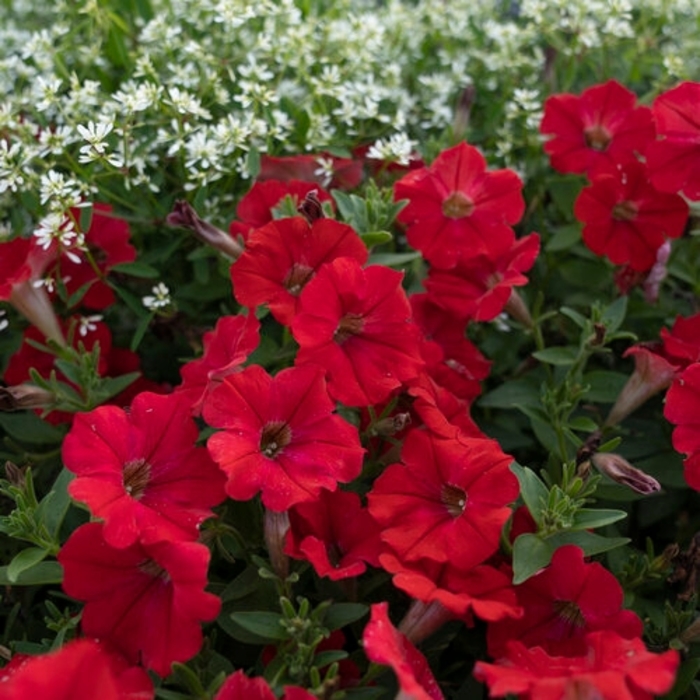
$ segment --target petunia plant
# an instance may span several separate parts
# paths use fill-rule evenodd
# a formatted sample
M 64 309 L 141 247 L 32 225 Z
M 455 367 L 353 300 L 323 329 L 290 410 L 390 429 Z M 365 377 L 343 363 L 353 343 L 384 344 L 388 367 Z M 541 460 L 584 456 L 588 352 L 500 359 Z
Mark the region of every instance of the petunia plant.
M 0 75 L 8 100 L 0 111 L 0 451 L 2 458 L 0 700 L 87 698 L 159 700 L 420 700 L 698 697 L 700 693 L 700 368 L 700 140 L 697 21 L 691 3 L 558 2 L 478 3 L 185 0 L 59 2 L 43 14 L 29 3 L 5 0 Z

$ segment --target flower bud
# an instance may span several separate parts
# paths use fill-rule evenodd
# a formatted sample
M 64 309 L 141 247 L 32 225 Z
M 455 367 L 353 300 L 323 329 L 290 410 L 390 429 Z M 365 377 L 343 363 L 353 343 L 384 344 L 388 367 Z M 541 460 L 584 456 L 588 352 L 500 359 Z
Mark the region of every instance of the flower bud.
M 31 384 L 22 384 L 10 387 L 0 387 L 0 411 L 13 411 L 34 408 L 40 408 L 52 406 L 55 402 L 55 395 L 51 392 Z
M 597 470 L 606 475 L 616 482 L 628 487 L 640 494 L 648 495 L 659 491 L 661 487 L 658 481 L 644 472 L 634 467 L 620 455 L 609 453 L 598 453 L 591 456 L 590 461 Z
M 243 252 L 242 246 L 232 237 L 227 233 L 200 218 L 195 210 L 186 200 L 176 200 L 173 210 L 166 218 L 166 223 L 172 226 L 178 226 L 190 229 L 204 242 L 215 248 L 234 260 L 238 259 Z

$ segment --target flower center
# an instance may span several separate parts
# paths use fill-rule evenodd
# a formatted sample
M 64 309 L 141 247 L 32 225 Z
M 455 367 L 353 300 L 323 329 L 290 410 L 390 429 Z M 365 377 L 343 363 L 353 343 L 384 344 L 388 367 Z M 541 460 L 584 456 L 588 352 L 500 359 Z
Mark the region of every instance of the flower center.
M 126 463 L 123 468 L 123 484 L 126 491 L 132 498 L 139 500 L 143 495 L 150 478 L 151 466 L 143 457 Z
M 466 492 L 460 487 L 449 484 L 443 484 L 441 488 L 441 501 L 446 507 L 449 514 L 454 518 L 459 517 L 464 511 L 468 497 Z
M 333 337 L 335 342 L 341 344 L 346 341 L 349 337 L 359 334 L 363 330 L 364 324 L 364 320 L 362 316 L 357 314 L 346 314 L 339 322 Z
M 557 600 L 553 602 L 554 611 L 557 617 L 569 627 L 578 628 L 585 628 L 586 622 L 581 610 L 575 602 L 564 600 Z
M 638 208 L 635 203 L 628 201 L 621 201 L 613 207 L 612 214 L 613 219 L 620 221 L 628 221 L 632 220 L 637 216 Z
M 584 136 L 587 146 L 593 150 L 602 152 L 606 150 L 612 138 L 609 132 L 602 125 L 595 125 L 584 130 Z
M 260 445 L 260 449 L 263 455 L 269 458 L 274 458 L 291 442 L 292 432 L 290 427 L 285 421 L 272 421 L 264 426 L 261 436 Z
M 464 193 L 460 191 L 453 191 L 444 201 L 442 207 L 443 213 L 446 217 L 456 219 L 468 217 L 473 213 L 475 206 L 473 201 Z
M 308 282 L 314 274 L 314 270 L 309 266 L 298 263 L 294 263 L 284 279 L 283 284 L 290 294 L 294 296 L 298 296 L 303 288 Z
M 154 578 L 160 578 L 166 582 L 170 580 L 169 574 L 153 559 L 148 559 L 141 563 L 138 567 L 140 571 Z

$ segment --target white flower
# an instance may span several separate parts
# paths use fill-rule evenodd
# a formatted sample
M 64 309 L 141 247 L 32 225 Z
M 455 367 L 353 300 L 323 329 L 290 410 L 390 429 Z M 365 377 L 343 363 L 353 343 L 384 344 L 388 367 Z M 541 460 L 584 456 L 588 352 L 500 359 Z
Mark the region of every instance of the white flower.
M 6 314 L 6 311 L 2 310 L 0 310 L 0 332 L 3 331 L 9 327 L 9 321 L 5 318 Z
M 97 328 L 96 323 L 102 320 L 104 316 L 98 315 L 92 315 L 90 316 L 81 316 L 79 320 L 79 333 L 81 337 L 85 337 L 88 333 L 96 330 Z
M 411 159 L 416 144 L 404 133 L 398 133 L 392 135 L 387 141 L 380 139 L 371 146 L 367 153 L 367 158 L 395 162 L 401 165 L 408 165 Z
M 142 303 L 148 310 L 153 311 L 169 306 L 171 302 L 170 292 L 167 286 L 162 282 L 152 288 L 153 295 L 149 295 L 142 298 Z
M 74 229 L 74 221 L 61 212 L 56 211 L 50 213 L 39 222 L 38 228 L 33 231 L 33 235 L 37 238 L 37 243 L 45 250 L 49 248 L 55 239 L 64 247 L 70 247 L 76 239 L 78 234 Z

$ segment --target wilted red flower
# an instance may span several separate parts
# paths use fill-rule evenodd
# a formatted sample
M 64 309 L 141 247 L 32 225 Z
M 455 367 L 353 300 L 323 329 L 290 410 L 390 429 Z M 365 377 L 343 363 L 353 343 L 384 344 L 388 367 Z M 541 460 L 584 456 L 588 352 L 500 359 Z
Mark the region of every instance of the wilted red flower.
M 689 456 L 684 463 L 685 468 L 684 475 L 687 482 L 693 489 L 700 491 L 700 361 L 687 367 L 672 384 L 666 396 L 664 414 L 668 421 L 675 425 L 672 438 L 674 449 Z
M 291 326 L 293 335 L 300 346 L 296 359 L 297 366 L 313 363 L 327 370 L 328 390 L 332 397 L 349 406 L 367 406 L 382 402 L 394 390 L 418 375 L 423 363 L 420 357 L 418 329 L 412 321 L 410 305 L 401 284 L 402 274 L 382 266 L 371 266 L 363 270 L 354 258 L 339 258 L 323 266 L 303 290 L 299 303 L 299 311 Z
M 438 563 L 427 558 L 412 562 L 402 561 L 394 554 L 387 551 L 380 555 L 379 560 L 382 567 L 391 574 L 394 585 L 408 594 L 411 598 L 427 603 L 438 603 L 456 617 L 471 623 L 474 615 L 483 620 L 491 622 L 520 616 L 521 612 L 512 583 L 512 572 L 506 573 L 487 565 L 480 565 L 468 570 L 461 568 L 458 558 Z
M 195 447 L 199 432 L 190 414 L 190 403 L 179 394 L 159 395 L 146 392 L 137 396 L 128 412 L 113 406 L 102 406 L 88 413 L 78 414 L 63 444 L 64 466 L 78 476 L 69 486 L 70 496 L 87 504 L 93 514 L 105 520 L 104 537 L 112 547 L 126 547 L 138 540 L 147 544 L 163 540 L 192 540 L 197 538 L 200 523 L 214 514 L 208 509 L 224 500 L 224 478 L 204 448 Z
M 661 342 L 654 343 L 642 343 L 632 346 L 625 351 L 623 357 L 633 356 L 635 364 L 635 369 L 618 396 L 605 422 L 605 426 L 613 426 L 618 424 L 627 416 L 638 408 L 654 395 L 669 387 L 677 373 L 681 368 L 682 364 L 665 353 Z
M 683 82 L 678 86 L 659 95 L 653 103 L 652 109 L 658 135 L 662 139 L 651 144 L 647 150 L 647 161 L 653 184 L 660 190 L 666 192 L 681 192 L 692 200 L 700 200 L 700 122 L 698 118 L 698 105 L 700 101 L 700 82 Z
M 328 153 L 324 152 L 318 154 L 307 154 L 277 157 L 264 154 L 261 158 L 261 165 L 258 180 L 263 181 L 273 179 L 285 181 L 298 180 L 312 182 L 325 188 L 354 189 L 360 184 L 363 174 L 362 162 L 356 159 L 338 157 Z
M 608 698 L 618 700 L 650 700 L 669 691 L 673 685 L 681 657 L 675 649 L 661 654 L 649 653 L 641 639 L 625 639 L 609 629 L 590 633 L 585 640 L 585 653 L 579 656 L 549 656 L 541 647 L 527 648 L 519 641 L 510 641 L 505 656 L 494 665 L 478 661 L 473 672 L 476 678 L 488 684 L 492 697 L 503 697 L 512 693 L 525 700 L 560 700 L 571 698 Z
M 137 542 L 129 547 L 118 549 L 111 546 L 104 540 L 102 523 L 88 523 L 76 529 L 58 554 L 58 559 L 64 570 L 63 590 L 69 595 L 85 603 L 80 624 L 84 633 L 108 641 L 123 653 L 131 663 L 138 663 L 164 677 L 168 675 L 172 662 L 186 662 L 199 651 L 202 643 L 201 622 L 214 620 L 220 611 L 221 599 L 205 591 L 210 553 L 207 547 L 195 542 L 162 542 L 146 545 Z
M 266 225 L 274 220 L 273 209 L 278 208 L 287 195 L 293 200 L 295 208 L 302 203 L 309 192 L 315 191 L 320 202 L 332 202 L 332 197 L 315 182 L 294 180 L 284 181 L 270 179 L 263 182 L 256 182 L 237 205 L 236 214 L 239 220 L 231 223 L 228 230 L 233 234 L 242 236 L 246 243 L 251 231 Z
M 153 684 L 145 671 L 141 668 L 128 665 L 122 657 L 105 649 L 103 645 L 91 639 L 78 639 L 69 642 L 55 652 L 38 656 L 23 656 L 18 664 L 14 664 L 15 658 L 2 670 L 0 680 L 0 700 L 93 700 L 98 697 L 102 700 L 151 700 L 154 696 Z
M 497 622 L 489 626 L 487 639 L 489 654 L 496 659 L 504 654 L 509 640 L 518 640 L 528 647 L 539 646 L 548 653 L 566 656 L 584 655 L 586 649 L 585 634 L 598 630 L 611 630 L 628 639 L 641 636 L 643 629 L 642 621 L 634 612 L 622 609 L 623 591 L 615 576 L 597 562 L 585 563 L 582 549 L 569 544 L 556 550 L 548 567 L 514 588 L 518 601 L 525 613 L 520 619 Z
M 440 700 L 444 697 L 431 671 L 425 658 L 404 635 L 397 631 L 388 618 L 388 603 L 380 603 L 371 606 L 371 618 L 363 633 L 363 644 L 366 655 L 372 662 L 390 666 L 396 674 L 403 696 L 412 700 Z
M 360 445 L 357 429 L 333 413 L 335 407 L 328 394 L 322 372 L 314 366 L 285 369 L 273 378 L 258 366 L 250 366 L 238 374 L 230 375 L 210 393 L 204 405 L 203 416 L 210 425 L 224 430 L 211 436 L 208 442 L 209 452 L 229 478 L 225 489 L 233 499 L 248 500 L 261 491 L 263 504 L 272 511 L 284 511 L 296 504 L 317 499 L 322 489 L 335 490 L 338 482 L 349 482 L 361 472 L 364 451 Z
M 552 167 L 560 172 L 589 173 L 595 168 L 603 164 L 611 165 L 636 160 L 638 154 L 644 154 L 649 143 L 653 141 L 655 134 L 651 111 L 648 107 L 636 106 L 636 95 L 614 80 L 583 90 L 580 96 L 566 93 L 551 96 L 545 101 L 543 118 L 540 127 L 540 133 L 551 138 L 544 143 L 544 150 L 550 157 Z
M 36 239 L 15 238 L 9 241 L 0 242 L 0 301 L 8 301 L 46 337 L 53 340 L 61 345 L 65 345 L 65 340 L 61 331 L 58 319 L 45 289 L 35 284 L 50 261 L 51 254 L 44 250 L 36 244 Z
M 657 258 L 657 252 L 667 238 L 676 238 L 682 235 L 688 216 L 688 204 L 678 195 L 659 192 L 649 182 L 645 164 L 638 162 L 630 162 L 609 169 L 596 171 L 591 177 L 591 185 L 582 190 L 574 205 L 574 214 L 584 225 L 582 234 L 584 243 L 596 254 L 605 255 L 616 264 L 627 264 L 635 270 L 644 271 L 651 269 Z
M 364 265 L 368 257 L 368 251 L 362 240 L 350 226 L 331 219 L 319 219 L 311 224 L 302 217 L 292 217 L 274 221 L 252 232 L 247 240 L 245 252 L 231 267 L 234 295 L 241 305 L 251 307 L 266 303 L 274 317 L 282 324 L 289 325 L 297 312 L 300 293 L 322 265 L 339 257 L 349 257 Z
M 590 456 L 590 462 L 597 470 L 617 483 L 627 487 L 640 494 L 647 495 L 660 491 L 661 487 L 657 480 L 631 464 L 619 454 L 598 452 Z
M 421 347 L 421 353 L 426 365 L 426 372 L 439 386 L 447 388 L 458 398 L 471 402 L 481 391 L 481 381 L 489 375 L 491 364 L 474 345 L 465 336 L 465 322 L 455 322 L 453 315 L 431 302 L 427 294 L 412 294 L 410 300 L 415 322 L 422 332 L 424 337 Z
M 515 238 L 509 224 L 517 224 L 524 211 L 524 201 L 521 193 L 522 182 L 515 172 L 507 169 L 487 171 L 485 159 L 476 148 L 463 142 L 440 153 L 430 167 L 411 171 L 395 184 L 394 191 L 395 200 L 409 199 L 409 204 L 398 214 L 398 220 L 408 225 L 406 236 L 410 245 L 420 251 L 431 264 L 443 268 L 452 268 L 462 256 L 470 257 L 480 253 L 488 255 L 505 247 Z
M 391 465 L 378 477 L 368 495 L 370 513 L 382 528 L 381 538 L 394 550 L 401 561 L 412 562 L 425 558 L 438 562 L 457 561 L 461 569 L 469 569 L 484 561 L 497 550 L 502 527 L 512 512 L 508 506 L 518 495 L 518 483 L 507 467 L 512 458 L 502 452 L 495 441 L 483 438 L 441 439 L 418 430 L 412 430 L 406 438 L 401 454 L 401 463 Z
M 184 393 L 192 405 L 193 415 L 199 415 L 204 401 L 209 391 L 220 384 L 226 376 L 241 370 L 248 356 L 259 345 L 259 322 L 253 313 L 247 315 L 227 316 L 219 318 L 213 331 L 205 333 L 203 337 L 204 352 L 202 357 L 186 363 L 181 367 L 182 384 L 175 389 L 176 393 Z
M 378 526 L 367 510 L 362 507 L 359 496 L 352 492 L 338 490 L 331 492 L 323 490 L 317 500 L 295 506 L 289 511 L 290 528 L 287 535 L 285 553 L 292 557 L 309 561 L 319 576 L 325 576 L 334 581 L 361 575 L 366 569 L 366 563 L 378 566 L 378 556 L 381 549 Z
M 432 267 L 424 284 L 430 301 L 446 310 L 457 320 L 491 321 L 501 313 L 509 300 L 513 287 L 527 284 L 528 280 L 524 273 L 531 269 L 539 252 L 540 243 L 538 234 L 532 234 L 513 242 L 504 250 L 492 255 L 475 255 L 471 257 L 462 257 L 454 268 L 447 270 Z

